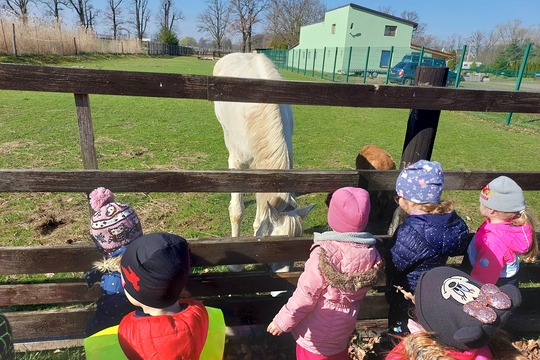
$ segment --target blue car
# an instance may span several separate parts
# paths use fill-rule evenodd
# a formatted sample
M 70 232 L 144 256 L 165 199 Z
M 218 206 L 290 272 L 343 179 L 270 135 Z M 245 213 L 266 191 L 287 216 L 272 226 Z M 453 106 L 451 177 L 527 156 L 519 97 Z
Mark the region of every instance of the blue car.
M 406 85 L 410 85 L 414 84 L 414 80 L 418 63 L 416 62 L 404 62 L 402 61 L 397 64 L 391 68 L 389 74 L 388 78 L 389 82 L 394 83 Z M 455 85 L 457 77 L 457 73 L 449 69 L 446 81 L 446 86 L 451 86 Z M 464 81 L 464 77 L 460 76 L 460 81 Z M 426 64 L 422 66 L 431 66 Z

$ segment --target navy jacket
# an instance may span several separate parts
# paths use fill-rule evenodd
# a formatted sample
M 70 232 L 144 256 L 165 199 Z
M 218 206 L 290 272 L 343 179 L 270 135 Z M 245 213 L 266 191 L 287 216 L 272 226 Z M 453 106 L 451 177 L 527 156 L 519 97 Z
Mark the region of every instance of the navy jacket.
M 454 211 L 446 214 L 428 214 L 407 216 L 396 231 L 393 238 L 394 243 L 390 251 L 391 261 L 389 275 L 391 279 L 390 286 L 401 286 L 407 291 L 414 293 L 420 275 L 425 271 L 436 267 L 445 265 L 449 256 L 465 255 L 468 244 L 468 228 L 466 224 Z

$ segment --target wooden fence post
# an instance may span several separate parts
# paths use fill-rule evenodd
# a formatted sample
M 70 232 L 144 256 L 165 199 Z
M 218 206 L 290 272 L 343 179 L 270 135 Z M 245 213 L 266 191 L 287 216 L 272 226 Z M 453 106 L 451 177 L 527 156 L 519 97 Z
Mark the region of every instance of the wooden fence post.
M 7 53 L 8 51 L 8 46 L 5 32 L 4 28 L 3 21 L 4 20 L 0 19 L 0 25 L 2 29 L 4 44 L 4 46 Z
M 430 160 L 432 152 L 440 114 L 440 110 L 432 110 L 412 109 L 409 116 L 400 166 L 402 168 L 421 159 Z M 419 66 L 416 71 L 415 86 L 445 86 L 448 72 L 448 68 L 428 67 Z
M 94 170 L 98 168 L 97 158 L 94 143 L 94 137 L 89 98 L 89 94 L 74 94 L 76 106 L 78 121 L 80 143 L 82 154 L 83 165 L 84 169 L 89 169 Z
M 96 170 L 98 167 L 97 158 L 94 143 L 94 135 L 89 99 L 89 94 L 74 94 L 78 121 L 79 134 L 82 157 L 83 165 L 84 169 Z M 90 217 L 91 215 L 92 217 L 93 211 L 90 205 L 89 206 Z M 88 198 L 89 193 L 87 193 Z
M 17 57 L 18 55 L 17 51 L 16 38 L 15 25 L 16 24 L 12 23 L 13 39 L 13 48 L 14 56 Z

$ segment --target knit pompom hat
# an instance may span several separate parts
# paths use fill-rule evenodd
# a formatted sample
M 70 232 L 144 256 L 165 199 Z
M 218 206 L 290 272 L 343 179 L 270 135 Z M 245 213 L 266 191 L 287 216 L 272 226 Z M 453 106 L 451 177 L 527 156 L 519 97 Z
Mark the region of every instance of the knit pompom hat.
M 328 213 L 328 224 L 335 232 L 361 232 L 365 230 L 368 222 L 370 210 L 370 200 L 369 193 L 365 190 L 361 188 L 349 187 L 345 187 L 337 190 L 333 193 L 330 201 Z
M 106 257 L 111 257 L 112 253 L 123 246 L 128 244 L 135 239 L 143 235 L 142 228 L 138 217 L 134 210 L 128 205 L 116 202 L 114 194 L 110 190 L 103 187 L 99 187 L 92 191 L 89 196 L 89 201 L 92 208 L 95 212 L 91 218 L 90 231 L 91 236 L 99 251 Z
M 444 175 L 441 164 L 435 161 L 420 160 L 415 163 L 407 167 L 401 171 L 396 181 L 396 189 L 397 195 L 417 204 L 436 204 L 440 203 L 442 193 L 444 184 Z
M 479 200 L 482 205 L 494 210 L 504 212 L 519 212 L 525 209 L 525 200 L 523 192 L 520 186 L 512 179 L 506 176 L 500 176 L 491 181 L 491 182 L 482 189 Z

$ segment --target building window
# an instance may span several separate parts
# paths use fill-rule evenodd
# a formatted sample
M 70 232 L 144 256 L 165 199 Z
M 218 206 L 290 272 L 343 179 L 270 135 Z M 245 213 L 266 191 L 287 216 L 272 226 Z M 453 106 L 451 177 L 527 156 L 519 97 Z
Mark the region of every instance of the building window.
M 390 56 L 391 52 L 386 50 L 382 50 L 381 52 L 380 63 L 380 67 L 383 68 L 388 68 L 390 64 Z
M 336 28 L 336 24 L 332 24 L 331 30 L 331 34 L 335 34 Z
M 384 36 L 395 36 L 396 32 L 397 26 L 386 25 L 385 28 Z

